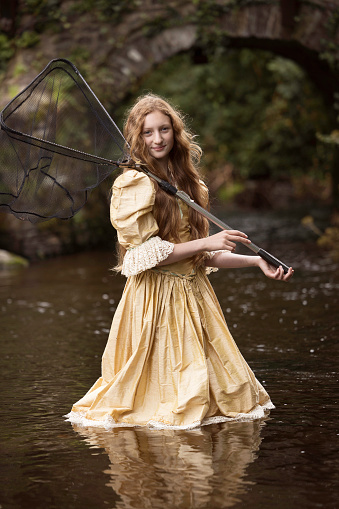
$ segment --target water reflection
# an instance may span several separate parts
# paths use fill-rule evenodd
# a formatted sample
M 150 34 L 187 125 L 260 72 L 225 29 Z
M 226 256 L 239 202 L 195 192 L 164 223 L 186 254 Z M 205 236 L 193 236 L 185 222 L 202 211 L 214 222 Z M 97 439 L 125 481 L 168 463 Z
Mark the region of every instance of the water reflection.
M 212 507 L 225 508 L 232 507 L 240 500 L 239 496 L 247 491 L 251 483 L 245 479 L 247 467 L 254 461 L 261 442 L 260 432 L 264 424 L 264 419 L 251 422 L 226 423 L 203 427 L 198 429 L 181 431 L 165 430 L 158 431 L 145 428 L 123 428 L 108 430 L 92 427 L 84 427 L 73 424 L 73 428 L 92 447 L 105 449 L 111 465 L 103 472 L 110 477 L 107 484 L 121 498 L 114 506 L 119 509 L 146 508 L 162 508 L 192 509 Z

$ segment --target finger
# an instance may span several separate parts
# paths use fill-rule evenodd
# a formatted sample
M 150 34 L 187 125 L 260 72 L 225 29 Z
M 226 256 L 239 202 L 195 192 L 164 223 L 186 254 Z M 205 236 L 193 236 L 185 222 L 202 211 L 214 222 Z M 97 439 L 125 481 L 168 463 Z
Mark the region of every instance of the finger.
M 277 280 L 281 280 L 284 274 L 283 270 L 281 266 L 279 266 L 276 271 L 275 274 L 275 279 Z
M 236 230 L 225 230 L 228 234 L 244 238 L 248 238 L 248 236 L 243 232 Z
M 285 274 L 283 270 L 282 271 L 281 277 L 279 279 L 283 281 L 287 281 L 292 277 L 293 273 L 293 269 L 290 268 L 286 274 Z
M 247 244 L 251 244 L 251 243 L 250 239 L 246 238 L 248 239 L 242 239 L 237 241 L 240 242 L 246 245 Z
M 233 241 L 234 242 L 240 242 L 244 244 L 249 244 L 251 242 L 248 238 L 240 237 L 242 236 L 232 235 L 228 235 L 229 240 Z
M 264 272 L 267 277 L 271 279 L 277 280 L 279 275 L 278 269 L 274 270 L 272 266 L 268 266 L 268 267 Z
M 231 252 L 235 251 L 236 246 L 233 242 L 227 241 L 225 244 L 224 250 L 225 249 L 229 251 L 233 251 Z
M 226 237 L 226 239 L 232 242 L 240 242 L 244 244 L 250 244 L 251 242 L 248 238 L 248 236 L 243 232 L 236 230 L 224 230 L 218 234 L 216 235 L 222 235 Z
M 290 267 L 287 273 L 286 275 L 285 273 L 283 280 L 285 281 L 289 281 L 293 275 L 294 274 L 294 270 Z

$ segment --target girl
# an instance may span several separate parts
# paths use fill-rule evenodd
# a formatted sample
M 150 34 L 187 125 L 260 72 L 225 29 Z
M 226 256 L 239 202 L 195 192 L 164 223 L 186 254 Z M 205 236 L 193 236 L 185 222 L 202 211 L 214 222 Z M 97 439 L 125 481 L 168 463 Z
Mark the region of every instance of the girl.
M 216 297 L 205 273 L 220 268 L 259 267 L 268 278 L 287 281 L 293 275 L 292 267 L 285 276 L 282 268 L 274 269 L 259 257 L 233 254 L 237 242 L 248 243 L 247 235 L 239 231 L 224 231 L 208 237 L 208 221 L 195 211 L 166 193 L 145 174 L 132 169 L 124 172 L 114 183 L 111 204 L 111 220 L 118 233 L 120 263 L 118 268 L 128 279 L 120 302 L 114 316 L 112 326 L 102 360 L 102 375 L 85 396 L 76 403 L 68 416 L 69 420 L 87 425 L 110 426 L 145 425 L 159 427 L 187 428 L 235 419 L 253 419 L 262 417 L 267 409 L 274 408 L 266 391 L 258 381 L 240 353 L 228 329 Z M 133 160 L 145 163 L 152 172 L 186 192 L 201 206 L 208 207 L 208 191 L 198 174 L 197 165 L 202 152 L 185 126 L 180 113 L 158 96 L 148 94 L 138 100 L 129 113 L 124 132 Z

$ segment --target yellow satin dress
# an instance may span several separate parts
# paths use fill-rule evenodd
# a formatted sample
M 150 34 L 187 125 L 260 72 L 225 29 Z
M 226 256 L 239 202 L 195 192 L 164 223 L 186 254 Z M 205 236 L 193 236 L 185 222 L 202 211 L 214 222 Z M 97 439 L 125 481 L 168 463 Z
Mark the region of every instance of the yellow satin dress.
M 138 425 L 156 427 L 192 428 L 201 425 L 232 420 L 254 419 L 263 417 L 266 411 L 274 407 L 266 391 L 257 380 L 241 354 L 232 337 L 215 294 L 204 269 L 195 270 L 191 258 L 176 263 L 152 268 L 128 277 L 123 294 L 114 316 L 107 344 L 102 359 L 102 375 L 85 396 L 75 403 L 68 417 L 70 421 L 84 425 L 109 427 Z M 131 169 L 117 178 L 114 185 L 111 206 L 111 220 L 117 230 L 119 242 L 128 250 L 140 248 L 158 233 L 158 227 L 152 212 L 155 195 L 154 186 L 147 176 Z M 190 241 L 190 230 L 187 204 L 181 204 L 181 222 L 178 226 L 181 242 Z

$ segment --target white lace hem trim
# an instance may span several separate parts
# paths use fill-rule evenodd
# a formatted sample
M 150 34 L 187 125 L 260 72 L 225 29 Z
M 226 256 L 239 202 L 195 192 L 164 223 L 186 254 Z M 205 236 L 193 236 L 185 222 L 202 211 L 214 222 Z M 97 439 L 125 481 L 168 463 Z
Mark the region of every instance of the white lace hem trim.
M 124 258 L 121 273 L 127 277 L 135 275 L 152 268 L 156 266 L 163 261 L 173 252 L 174 244 L 164 240 L 156 236 L 151 238 L 142 244 L 127 251 Z
M 228 422 L 237 422 L 257 420 L 265 417 L 268 411 L 275 408 L 272 402 L 268 401 L 265 405 L 257 405 L 251 412 L 245 413 L 240 413 L 235 417 L 217 416 L 206 418 L 201 421 L 196 421 L 188 425 L 169 425 L 158 421 L 152 420 L 145 425 L 120 422 L 120 423 L 115 422 L 111 416 L 107 414 L 104 419 L 99 421 L 87 419 L 83 413 L 74 412 L 72 411 L 65 416 L 69 422 L 87 427 L 98 427 L 108 429 L 123 427 L 147 427 L 153 429 L 166 429 L 181 430 L 192 429 L 207 425 Z

